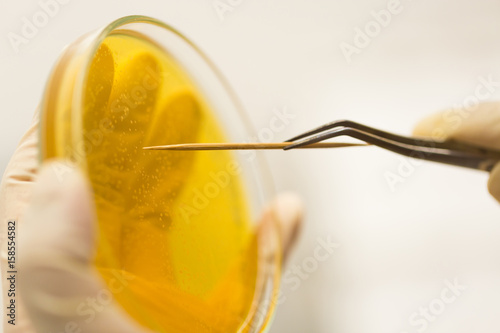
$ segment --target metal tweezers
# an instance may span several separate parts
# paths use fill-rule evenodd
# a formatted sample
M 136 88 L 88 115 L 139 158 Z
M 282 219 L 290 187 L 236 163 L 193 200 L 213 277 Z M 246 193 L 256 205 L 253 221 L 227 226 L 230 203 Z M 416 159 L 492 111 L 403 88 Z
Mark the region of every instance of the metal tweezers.
M 301 147 L 333 138 L 341 136 L 348 136 L 399 154 L 410 157 L 420 159 L 464 167 L 486 171 L 491 171 L 495 164 L 500 161 L 500 151 L 490 149 L 452 140 L 442 141 L 409 137 L 398 135 L 363 125 L 349 120 L 341 120 L 332 122 L 294 137 L 286 142 L 294 142 L 284 147 L 283 150 L 288 150 Z

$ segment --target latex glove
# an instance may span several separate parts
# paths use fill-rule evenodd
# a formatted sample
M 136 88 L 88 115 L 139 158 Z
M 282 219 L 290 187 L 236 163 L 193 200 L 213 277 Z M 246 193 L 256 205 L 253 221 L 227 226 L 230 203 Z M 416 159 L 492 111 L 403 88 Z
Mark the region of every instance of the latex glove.
M 472 108 L 450 109 L 431 116 L 421 121 L 416 127 L 413 135 L 427 137 L 431 137 L 438 140 L 449 139 L 454 139 L 477 145 L 500 150 L 500 102 L 484 102 Z M 500 164 L 497 164 L 492 171 L 488 183 L 488 188 L 490 193 L 496 200 L 500 202 Z
M 0 208 L 1 262 L 4 304 L 7 300 L 6 265 L 7 259 L 6 242 L 7 220 L 17 220 L 19 258 L 21 265 L 18 269 L 19 284 L 16 295 L 16 326 L 11 325 L 4 319 L 3 328 L 5 333 L 24 332 L 104 332 L 109 333 L 146 332 L 147 330 L 138 326 L 115 302 L 105 307 L 90 323 L 83 323 L 76 316 L 75 310 L 79 304 L 93 298 L 106 287 L 92 265 L 93 251 L 95 247 L 94 230 L 96 224 L 90 189 L 85 179 L 76 168 L 70 168 L 69 171 L 56 176 L 55 170 L 61 170 L 60 161 L 47 164 L 38 172 L 37 150 L 38 146 L 37 138 L 38 116 L 35 116 L 31 127 L 22 140 L 7 168 L 2 181 L 0 191 Z M 264 213 L 261 222 L 261 227 L 274 220 L 280 225 L 285 255 L 290 249 L 297 233 L 302 215 L 302 206 L 300 201 L 295 195 L 285 194 L 277 198 Z M 68 169 L 66 162 L 62 167 Z

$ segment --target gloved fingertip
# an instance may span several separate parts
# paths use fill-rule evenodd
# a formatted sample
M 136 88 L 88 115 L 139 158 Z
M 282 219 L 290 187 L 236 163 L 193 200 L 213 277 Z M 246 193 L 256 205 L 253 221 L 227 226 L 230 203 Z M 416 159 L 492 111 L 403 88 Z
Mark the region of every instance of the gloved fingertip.
M 304 209 L 303 205 L 302 200 L 297 194 L 291 192 L 288 192 L 278 195 L 273 204 L 274 209 L 280 222 L 285 226 L 291 226 L 298 225 L 302 218 Z
M 491 195 L 499 202 L 500 202 L 500 163 L 499 162 L 494 168 L 491 173 L 488 183 L 488 189 Z
M 301 226 L 304 213 L 304 208 L 302 200 L 297 194 L 290 192 L 279 194 L 272 204 L 272 211 L 279 225 L 283 246 L 285 253 L 289 250 L 296 240 L 298 234 Z
M 437 140 L 443 140 L 447 138 L 450 134 L 450 127 L 446 126 L 446 122 L 444 120 L 444 112 L 435 114 L 434 114 L 423 119 L 415 126 L 413 131 L 413 135 L 419 137 L 431 138 Z

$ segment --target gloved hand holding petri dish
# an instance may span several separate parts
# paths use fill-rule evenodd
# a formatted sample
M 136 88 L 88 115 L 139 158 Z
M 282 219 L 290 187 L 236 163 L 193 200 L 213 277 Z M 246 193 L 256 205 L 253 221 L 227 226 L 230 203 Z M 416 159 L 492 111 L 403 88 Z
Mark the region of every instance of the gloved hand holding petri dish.
M 207 152 L 160 152 L 142 150 L 143 146 L 172 143 L 244 141 L 251 133 L 240 105 L 216 68 L 198 48 L 174 29 L 156 20 L 144 17 L 125 17 L 96 32 L 84 36 L 66 48 L 51 74 L 40 109 L 40 125 L 29 134 L 11 164 L 2 185 L 5 208 L 17 199 L 17 204 L 4 213 L 24 225 L 21 201 L 26 203 L 31 195 L 31 187 L 21 190 L 25 198 L 13 197 L 21 163 L 29 163 L 30 183 L 39 170 L 36 161 L 25 161 L 39 155 L 41 163 L 48 164 L 33 192 L 33 205 L 26 214 L 26 238 L 21 263 L 24 274 L 19 287 L 32 322 L 23 319 L 21 328 L 55 332 L 80 329 L 84 332 L 137 331 L 139 326 L 158 332 L 259 332 L 267 327 L 277 302 L 282 257 L 301 216 L 301 204 L 297 198 L 289 195 L 270 205 L 272 191 L 265 166 L 258 154 L 241 154 L 227 151 Z

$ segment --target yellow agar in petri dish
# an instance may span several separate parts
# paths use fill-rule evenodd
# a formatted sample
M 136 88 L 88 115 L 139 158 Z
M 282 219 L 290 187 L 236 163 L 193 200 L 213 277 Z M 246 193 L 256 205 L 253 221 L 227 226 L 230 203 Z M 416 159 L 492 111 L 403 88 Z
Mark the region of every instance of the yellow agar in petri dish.
M 113 296 L 132 317 L 146 327 L 159 332 L 233 332 L 250 330 L 240 327 L 251 310 L 257 281 L 258 255 L 255 225 L 251 223 L 247 200 L 238 169 L 231 152 L 165 152 L 141 150 L 143 146 L 192 142 L 224 142 L 225 138 L 205 99 L 190 78 L 167 52 L 136 32 L 118 30 L 106 37 L 95 54 L 86 79 L 80 135 L 87 143 L 86 154 L 76 158 L 87 174 L 93 188 L 99 228 L 96 266 L 112 292 Z M 62 151 L 49 146 L 60 144 L 54 139 L 47 141 L 46 158 L 50 158 L 50 152 Z

